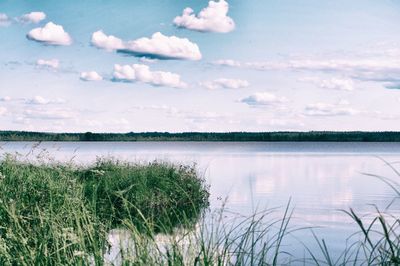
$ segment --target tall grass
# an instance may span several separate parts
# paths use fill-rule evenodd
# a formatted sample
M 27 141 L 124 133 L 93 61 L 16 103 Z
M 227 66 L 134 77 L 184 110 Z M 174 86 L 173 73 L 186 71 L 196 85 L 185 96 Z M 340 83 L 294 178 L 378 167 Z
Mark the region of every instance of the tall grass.
M 400 265 L 400 218 L 398 214 L 400 210 L 392 208 L 394 202 L 400 199 L 400 183 L 395 180 L 379 175 L 368 173 L 364 173 L 364 175 L 378 179 L 383 182 L 396 193 L 391 203 L 383 210 L 379 209 L 377 206 L 373 206 L 375 212 L 363 216 L 359 215 L 356 210 L 351 208 L 348 210 L 343 210 L 353 221 L 359 230 L 352 235 L 348 240 L 349 244 L 345 246 L 341 255 L 335 258 L 331 256 L 330 251 L 325 241 L 314 234 L 313 235 L 318 245 L 321 256 L 318 258 L 315 251 L 308 249 L 311 258 L 309 261 L 319 265 Z M 390 168 L 397 177 L 400 177 L 400 172 L 390 163 L 383 159 L 378 157 L 384 162 L 386 166 Z
M 192 167 L 155 162 L 147 164 L 132 164 L 115 161 L 99 160 L 95 165 L 88 167 L 80 167 L 70 164 L 36 164 L 18 161 L 8 155 L 0 164 L 0 265 L 63 265 L 88 264 L 88 258 L 97 264 L 102 264 L 107 246 L 107 236 L 110 230 L 121 227 L 130 228 L 142 235 L 154 235 L 160 232 L 170 232 L 176 227 L 188 228 L 193 227 L 203 211 L 208 205 L 208 188 Z

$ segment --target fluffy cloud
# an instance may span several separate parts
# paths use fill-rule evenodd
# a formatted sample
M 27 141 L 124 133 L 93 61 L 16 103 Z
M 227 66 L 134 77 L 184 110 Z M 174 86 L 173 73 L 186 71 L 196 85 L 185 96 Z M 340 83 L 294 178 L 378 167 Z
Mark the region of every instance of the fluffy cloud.
M 194 10 L 188 7 L 183 10 L 182 16 L 178 16 L 172 21 L 176 26 L 192 30 L 204 32 L 213 32 L 226 33 L 234 30 L 235 26 L 233 19 L 227 16 L 229 8 L 229 4 L 224 0 L 220 0 L 219 2 L 214 1 L 210 1 L 207 7 L 201 10 L 201 11 L 197 16 L 194 14 Z
M 150 39 L 145 37 L 132 41 L 126 42 L 124 50 L 130 52 L 143 56 L 177 59 L 200 60 L 202 56 L 198 46 L 194 43 L 190 42 L 187 38 L 179 38 L 175 36 L 166 36 L 159 32 L 155 32 Z
M 4 26 L 3 27 L 9 26 L 11 22 L 9 18 L 6 14 L 2 13 L 0 13 L 0 27 Z
M 59 67 L 59 60 L 57 59 L 53 59 L 47 60 L 43 59 L 39 59 L 36 61 L 36 65 L 41 66 L 53 68 L 55 69 Z
M 0 116 L 4 115 L 5 113 L 6 115 L 7 110 L 8 109 L 4 107 L 0 107 Z
M 93 32 L 91 40 L 91 44 L 99 48 L 104 49 L 108 51 L 118 50 L 120 49 L 124 49 L 124 44 L 122 40 L 112 35 L 107 36 L 102 30 L 98 30 L 100 31 Z
M 288 101 L 285 97 L 279 97 L 271 93 L 265 92 L 259 92 L 244 98 L 240 100 L 240 102 L 245 103 L 251 106 L 267 106 L 279 104 L 284 103 Z
M 29 23 L 38 23 L 43 20 L 46 19 L 46 14 L 43 12 L 31 12 L 23 15 L 19 18 L 22 22 Z
M 68 45 L 72 44 L 72 39 L 68 33 L 64 31 L 63 27 L 60 25 L 55 24 L 52 22 L 48 22 L 44 27 L 40 27 L 32 29 L 27 35 L 28 39 L 44 43 L 50 45 Z
M 125 42 L 118 38 L 112 35 L 108 36 L 101 31 L 93 33 L 91 42 L 94 46 L 111 51 L 112 50 L 116 50 L 121 52 L 130 53 L 136 56 L 153 58 L 168 59 L 177 59 L 200 60 L 202 56 L 199 48 L 197 44 L 191 42 L 186 38 L 181 38 L 174 36 L 166 36 L 159 32 L 154 33 L 151 38 L 144 37 L 134 40 Z
M 47 99 L 41 96 L 35 96 L 32 98 L 28 99 L 27 98 L 25 102 L 28 104 L 37 105 L 58 104 L 65 103 L 65 100 L 58 98 L 53 100 Z
M 353 115 L 358 113 L 360 112 L 346 105 L 348 104 L 340 104 L 342 103 L 337 104 L 317 103 L 313 104 L 310 104 L 305 107 L 304 115 L 309 116 L 344 116 Z
M 239 79 L 231 79 L 222 78 L 218 79 L 211 81 L 202 82 L 201 85 L 205 88 L 211 90 L 223 88 L 232 89 L 236 89 L 245 88 L 249 86 L 250 85 L 248 81 Z
M 157 86 L 164 86 L 178 88 L 182 88 L 187 87 L 187 84 L 182 81 L 179 75 L 171 72 L 153 71 L 150 70 L 149 66 L 141 64 L 126 65 L 122 65 L 116 64 L 114 67 L 114 73 L 113 75 L 116 80 L 129 81 L 138 81 L 151 84 Z
M 103 79 L 102 76 L 97 73 L 98 72 L 92 71 L 88 71 L 90 72 L 81 72 L 80 77 L 81 80 L 88 81 L 101 81 Z
M 324 89 L 337 90 L 352 91 L 354 88 L 354 83 L 352 79 L 342 78 L 331 78 L 327 79 L 316 77 L 308 77 L 304 78 L 301 78 L 300 81 L 307 82 L 314 84 L 320 88 Z

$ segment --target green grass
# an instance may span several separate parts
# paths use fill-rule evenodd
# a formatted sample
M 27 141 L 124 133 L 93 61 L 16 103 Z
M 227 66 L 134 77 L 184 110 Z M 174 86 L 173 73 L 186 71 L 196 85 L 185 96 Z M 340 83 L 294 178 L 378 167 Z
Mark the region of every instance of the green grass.
M 132 164 L 109 160 L 99 160 L 95 165 L 88 167 L 80 167 L 70 164 L 36 164 L 20 162 L 9 156 L 0 163 L 0 265 L 59 265 L 85 264 L 80 254 L 90 255 L 99 265 L 103 260 L 103 254 L 107 245 L 107 233 L 114 228 L 133 228 L 141 235 L 154 235 L 160 232 L 170 232 L 175 228 L 192 228 L 208 204 L 208 188 L 193 167 L 156 162 L 145 164 Z

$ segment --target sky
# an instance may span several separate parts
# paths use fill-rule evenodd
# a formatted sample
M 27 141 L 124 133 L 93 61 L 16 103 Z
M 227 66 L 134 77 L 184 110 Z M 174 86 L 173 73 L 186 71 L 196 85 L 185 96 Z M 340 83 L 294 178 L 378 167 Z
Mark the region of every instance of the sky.
M 77 132 L 212 131 L 216 132 L 247 131 L 361 130 L 366 131 L 400 130 L 400 2 L 396 0 L 245 0 L 221 0 L 217 1 L 181 0 L 140 1 L 126 0 L 66 0 L 50 1 L 0 0 L 0 130 L 17 130 L 63 132 Z

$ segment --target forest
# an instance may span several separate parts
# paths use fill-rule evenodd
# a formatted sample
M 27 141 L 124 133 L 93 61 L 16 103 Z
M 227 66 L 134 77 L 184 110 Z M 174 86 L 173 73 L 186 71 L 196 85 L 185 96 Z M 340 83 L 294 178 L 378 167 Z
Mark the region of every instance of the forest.
M 306 141 L 329 142 L 395 142 L 400 141 L 400 132 L 391 131 L 375 132 L 353 131 L 346 132 L 332 131 L 287 132 L 226 132 L 222 133 L 212 132 L 184 132 L 180 133 L 158 132 L 147 132 L 111 133 L 94 133 L 90 132 L 80 133 L 56 133 L 40 132 L 18 131 L 0 131 L 0 141 L 235 141 L 239 142 L 246 141 L 258 141 L 262 142 L 271 141 L 302 142 Z

